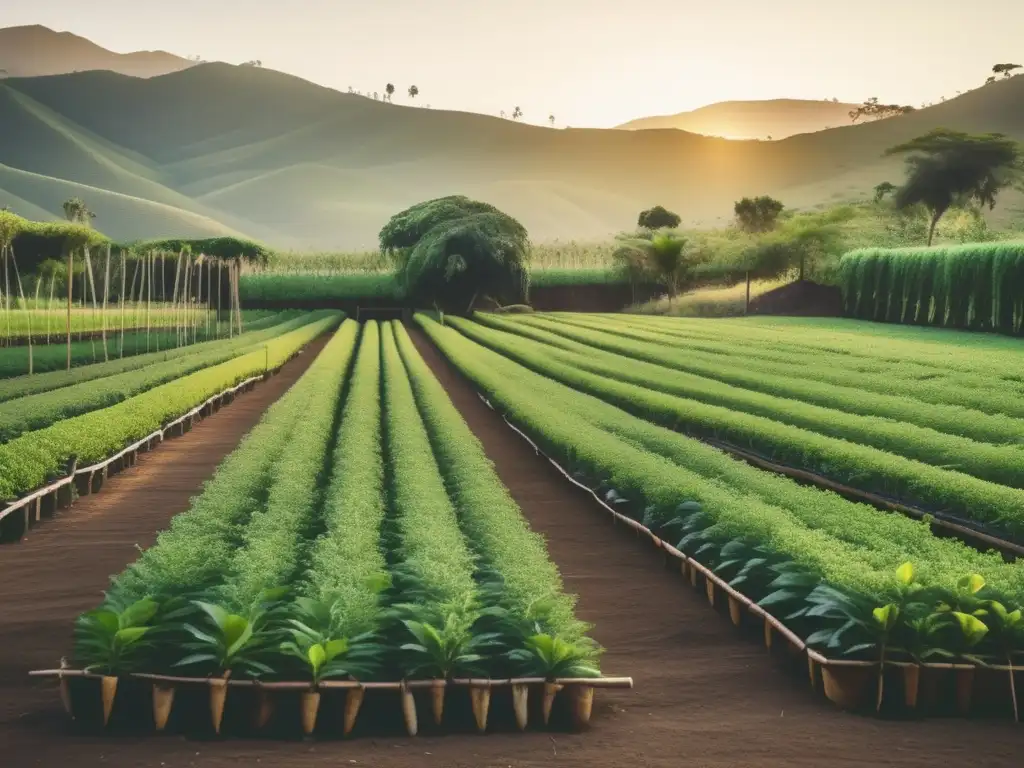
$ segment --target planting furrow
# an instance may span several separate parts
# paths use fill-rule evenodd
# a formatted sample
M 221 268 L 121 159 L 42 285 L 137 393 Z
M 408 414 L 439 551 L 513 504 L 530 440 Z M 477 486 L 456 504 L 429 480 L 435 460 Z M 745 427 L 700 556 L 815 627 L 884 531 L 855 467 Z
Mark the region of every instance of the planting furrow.
M 404 327 L 396 324 L 394 328 L 399 349 L 412 383 L 420 413 L 425 423 L 447 487 L 457 509 L 464 532 L 490 571 L 500 579 L 504 601 L 518 622 L 539 622 L 547 632 L 569 642 L 577 642 L 588 628 L 574 617 L 574 598 L 564 593 L 560 575 L 548 555 L 543 539 L 530 530 L 521 512 L 495 474 L 491 461 L 413 345 Z

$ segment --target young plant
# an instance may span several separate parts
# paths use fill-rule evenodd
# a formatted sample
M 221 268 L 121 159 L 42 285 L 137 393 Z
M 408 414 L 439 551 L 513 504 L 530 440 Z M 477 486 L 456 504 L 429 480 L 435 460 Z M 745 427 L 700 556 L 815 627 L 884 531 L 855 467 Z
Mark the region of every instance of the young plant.
M 159 603 L 149 598 L 144 598 L 124 607 L 109 603 L 105 607 L 82 614 L 76 622 L 74 655 L 87 672 L 97 672 L 107 675 L 117 675 L 129 672 L 137 668 L 143 656 L 152 646 L 147 637 L 153 628 L 149 624 L 158 611 Z
M 248 617 L 230 613 L 220 606 L 197 600 L 192 603 L 202 612 L 206 625 L 205 629 L 201 629 L 188 622 L 182 627 L 194 639 L 183 646 L 192 652 L 173 666 L 185 666 L 198 665 L 228 674 L 240 671 L 255 677 L 265 674 L 273 674 L 274 670 L 259 660 L 259 656 L 265 652 L 275 633 L 266 626 L 264 611 L 257 609 Z
M 542 677 L 549 681 L 558 678 L 578 678 L 601 677 L 596 662 L 602 650 L 592 639 L 584 637 L 575 642 L 569 642 L 551 634 L 535 634 L 525 640 L 525 647 L 511 651 L 507 654 L 511 660 L 521 665 L 521 674 L 530 677 Z
M 478 622 L 488 614 L 476 608 L 475 600 L 470 599 L 461 605 L 442 607 L 433 613 L 414 606 L 395 606 L 401 610 L 410 611 L 416 618 L 404 618 L 399 621 L 416 642 L 404 642 L 399 649 L 410 654 L 404 665 L 408 677 L 424 676 L 437 679 L 448 679 L 458 676 L 473 676 L 483 674 L 483 664 L 493 652 L 500 637 L 498 633 L 478 631 Z
M 310 677 L 314 688 L 325 678 L 347 677 L 354 679 L 366 679 L 372 676 L 380 665 L 384 649 L 375 639 L 375 633 L 365 633 L 350 639 L 338 636 L 334 626 L 334 605 L 329 602 L 316 601 L 305 597 L 297 599 L 295 609 L 298 618 L 289 618 L 287 631 L 293 639 L 282 643 L 279 647 L 281 652 L 300 661 Z

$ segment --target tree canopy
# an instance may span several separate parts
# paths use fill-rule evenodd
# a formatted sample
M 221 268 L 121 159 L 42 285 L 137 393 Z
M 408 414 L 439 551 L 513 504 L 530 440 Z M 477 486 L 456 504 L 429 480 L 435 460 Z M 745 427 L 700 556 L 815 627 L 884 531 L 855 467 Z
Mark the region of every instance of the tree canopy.
M 479 297 L 488 296 L 503 303 L 523 303 L 528 294 L 528 275 L 526 265 L 529 253 L 528 232 L 519 222 L 491 205 L 461 196 L 448 196 L 420 203 L 395 215 L 382 229 L 379 236 L 380 248 L 395 264 L 401 286 L 410 301 L 438 306 L 449 311 L 469 312 Z
M 769 196 L 762 196 L 755 198 L 746 197 L 735 203 L 734 210 L 738 225 L 746 232 L 755 233 L 767 232 L 773 229 L 784 207 L 781 202 Z
M 121 244 L 124 249 L 139 252 L 159 251 L 174 252 L 189 251 L 194 254 L 203 254 L 209 257 L 228 260 L 236 258 L 243 258 L 262 263 L 268 260 L 270 252 L 266 247 L 256 242 L 240 238 L 230 237 L 217 237 L 196 239 L 168 238 L 134 242 Z
M 678 295 L 692 278 L 694 267 L 705 259 L 705 254 L 685 237 L 673 232 L 647 231 L 631 237 L 623 238 L 620 245 L 613 254 L 622 269 L 629 274 L 632 280 L 638 281 L 647 278 L 659 283 L 665 287 L 671 299 Z
M 916 111 L 914 106 L 893 104 L 887 105 L 880 103 L 878 97 L 873 97 L 868 99 L 859 106 L 849 112 L 849 116 L 854 123 L 863 118 L 874 120 L 879 120 L 902 115 Z
M 643 228 L 650 229 L 675 228 L 680 225 L 681 219 L 679 215 L 659 205 L 652 208 L 642 211 L 638 218 L 638 226 Z
M 932 243 L 939 220 L 952 206 L 974 204 L 994 208 L 998 192 L 1018 181 L 1024 166 L 1024 156 L 1018 143 L 1002 134 L 974 135 L 942 128 L 888 149 L 885 155 L 906 154 L 907 180 L 896 192 L 894 201 L 898 210 L 922 204 L 932 216 L 928 234 L 928 245 Z

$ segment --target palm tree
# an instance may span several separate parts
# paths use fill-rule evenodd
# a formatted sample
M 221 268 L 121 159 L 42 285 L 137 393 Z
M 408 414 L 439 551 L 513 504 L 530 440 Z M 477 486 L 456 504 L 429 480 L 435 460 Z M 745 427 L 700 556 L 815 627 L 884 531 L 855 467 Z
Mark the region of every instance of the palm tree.
M 390 102 L 392 101 L 392 97 L 395 91 L 395 87 L 393 83 L 388 83 L 385 90 L 386 96 L 386 100 Z
M 517 120 L 523 116 L 523 112 L 519 106 L 515 106 L 512 115 L 512 120 Z
M 630 276 L 634 280 L 646 274 L 664 286 L 669 294 L 670 302 L 678 295 L 688 279 L 691 267 L 700 259 L 700 254 L 688 247 L 688 239 L 669 231 L 655 231 L 646 236 L 624 239 L 621 246 L 614 253 L 615 259 Z
M 411 85 L 408 90 L 408 94 L 411 99 L 415 99 L 419 94 L 419 90 L 417 85 Z

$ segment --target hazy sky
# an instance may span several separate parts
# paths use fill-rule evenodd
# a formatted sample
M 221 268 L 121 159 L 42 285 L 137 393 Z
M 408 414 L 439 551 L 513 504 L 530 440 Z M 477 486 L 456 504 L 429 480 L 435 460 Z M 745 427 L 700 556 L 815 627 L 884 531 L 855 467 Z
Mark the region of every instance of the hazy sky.
M 236 63 L 250 59 L 340 90 L 382 91 L 388 80 L 397 84 L 401 102 L 410 83 L 420 86 L 420 104 L 496 114 L 519 105 L 530 122 L 544 122 L 552 112 L 560 125 L 609 127 L 639 116 L 670 113 L 728 99 L 831 98 L 854 102 L 876 95 L 886 102 L 921 104 L 981 84 L 994 62 L 1024 63 L 1024 0 L 989 0 L 978 4 L 941 0 L 700 0 L 228 0 L 0 0 L 0 26 L 39 24 L 85 36 L 112 50 L 158 49 Z

